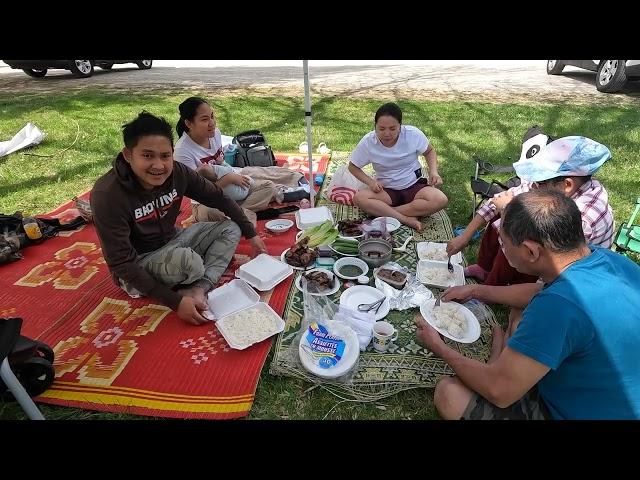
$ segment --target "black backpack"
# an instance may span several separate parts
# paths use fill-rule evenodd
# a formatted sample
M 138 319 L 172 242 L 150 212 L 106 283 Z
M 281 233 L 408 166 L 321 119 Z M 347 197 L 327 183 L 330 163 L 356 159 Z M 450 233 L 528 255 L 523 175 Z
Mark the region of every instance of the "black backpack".
M 237 148 L 234 166 L 238 167 L 257 166 L 267 167 L 276 165 L 275 156 L 270 146 L 267 144 L 265 136 L 258 130 L 250 130 L 238 134 L 233 138 L 232 142 Z
M 26 246 L 36 244 L 55 236 L 61 231 L 66 231 L 76 229 L 80 226 L 86 224 L 87 220 L 81 216 L 77 217 L 67 224 L 61 224 L 59 219 L 53 217 L 52 219 L 31 217 L 36 223 L 42 235 L 40 239 L 34 240 L 29 239 L 24 229 L 22 212 L 17 212 L 12 215 L 8 215 L 0 213 L 0 264 L 20 259 L 22 256 L 19 250 Z
M 20 335 L 21 326 L 23 322 L 21 318 L 0 318 L 0 364 L 7 358 L 10 369 L 30 397 L 39 395 L 48 389 L 53 383 L 55 376 L 55 370 L 53 366 L 55 356 L 51 347 L 42 342 Z M 7 401 L 14 401 L 13 389 L 9 389 L 5 383 L 0 378 L 0 400 Z

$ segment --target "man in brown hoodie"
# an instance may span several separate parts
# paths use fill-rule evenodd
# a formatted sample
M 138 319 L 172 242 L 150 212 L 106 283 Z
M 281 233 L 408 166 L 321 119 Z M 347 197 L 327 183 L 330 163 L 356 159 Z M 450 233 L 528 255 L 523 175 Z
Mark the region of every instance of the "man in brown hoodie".
M 172 129 L 168 122 L 147 112 L 141 112 L 135 120 L 123 126 L 123 136 L 125 147 L 115 160 L 112 169 L 98 179 L 91 193 L 91 206 L 95 224 L 105 260 L 116 283 L 134 298 L 144 295 L 158 300 L 175 310 L 183 321 L 197 325 L 206 321 L 201 312 L 207 308 L 206 293 L 211 290 L 230 262 L 242 233 L 251 243 L 255 253 L 266 253 L 266 248 L 253 226 L 236 203 L 224 195 L 221 189 L 184 165 L 174 161 Z M 176 228 L 175 224 L 184 195 L 207 206 L 219 209 L 232 219 L 216 222 L 201 222 L 185 229 Z

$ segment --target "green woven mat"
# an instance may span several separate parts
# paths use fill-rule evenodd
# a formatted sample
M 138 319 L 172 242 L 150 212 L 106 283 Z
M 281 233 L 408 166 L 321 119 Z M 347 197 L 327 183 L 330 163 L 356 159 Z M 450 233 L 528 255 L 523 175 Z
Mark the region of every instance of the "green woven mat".
M 452 369 L 447 364 L 417 343 L 415 333 L 414 317 L 420 315 L 418 308 L 402 311 L 392 310 L 385 319 L 398 329 L 398 338 L 385 353 L 376 353 L 370 344 L 366 351 L 361 353 L 356 369 L 345 378 L 336 380 L 324 380 L 306 371 L 299 362 L 295 340 L 300 328 L 303 316 L 303 295 L 293 284 L 288 295 L 283 317 L 286 323 L 285 329 L 276 339 L 273 358 L 269 373 L 298 378 L 320 385 L 340 397 L 362 401 L 374 401 L 407 389 L 423 387 L 433 387 L 443 375 L 453 375 Z M 481 322 L 481 337 L 472 344 L 463 344 L 447 340 L 448 344 L 466 356 L 485 362 L 489 357 L 491 341 L 491 327 L 497 323 L 493 312 L 482 304 L 468 305 Z M 424 230 L 418 233 L 403 225 L 395 234 L 396 244 L 402 244 L 407 237 L 413 234 L 418 241 L 446 242 L 453 237 L 451 221 L 444 211 L 423 219 Z M 331 209 L 335 220 L 364 217 L 358 208 L 330 202 L 323 195 L 331 176 L 339 166 L 346 163 L 348 154 L 334 152 L 317 205 L 327 205 Z M 393 261 L 408 267 L 414 272 L 418 260 L 414 242 L 410 242 L 405 253 L 394 253 Z M 343 289 L 329 298 L 337 304 Z M 433 289 L 434 296 L 441 292 Z M 302 274 L 296 270 L 296 277 Z

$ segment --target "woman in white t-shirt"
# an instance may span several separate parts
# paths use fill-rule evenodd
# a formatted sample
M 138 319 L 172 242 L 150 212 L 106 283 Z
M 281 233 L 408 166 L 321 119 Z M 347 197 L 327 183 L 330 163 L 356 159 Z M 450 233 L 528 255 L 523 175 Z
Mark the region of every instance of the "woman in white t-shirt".
M 216 124 L 216 119 L 211 107 L 204 99 L 197 97 L 190 97 L 179 105 L 180 119 L 175 127 L 179 136 L 174 149 L 174 159 L 197 171 L 206 178 L 221 188 L 228 197 L 236 201 L 243 209 L 246 215 L 255 226 L 257 217 L 254 212 L 266 209 L 275 196 L 277 189 L 276 184 L 270 180 L 258 179 L 252 179 L 248 176 L 236 173 L 231 166 L 223 163 L 224 156 L 221 141 L 221 133 Z M 196 221 L 218 221 L 226 217 L 218 210 L 193 202 L 192 209 Z
M 364 136 L 351 154 L 349 170 L 353 175 L 368 186 L 355 195 L 354 204 L 371 215 L 394 217 L 404 224 L 419 231 L 423 228 L 419 218 L 432 214 L 446 207 L 448 200 L 445 194 L 435 187 L 444 183 L 438 172 L 437 153 L 424 133 L 418 128 L 402 124 L 402 110 L 394 103 L 386 103 L 379 108 L 375 115 L 375 130 Z M 422 178 L 421 165 L 418 158 L 422 154 L 428 163 L 429 178 Z M 369 176 L 361 169 L 371 163 L 376 174 L 375 179 Z

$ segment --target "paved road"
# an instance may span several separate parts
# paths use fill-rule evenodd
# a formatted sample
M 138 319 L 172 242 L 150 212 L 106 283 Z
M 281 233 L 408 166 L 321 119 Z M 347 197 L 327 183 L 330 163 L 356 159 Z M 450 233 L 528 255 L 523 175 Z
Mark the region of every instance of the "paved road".
M 545 61 L 405 61 L 400 63 L 391 61 L 310 61 L 310 76 L 312 94 L 363 97 L 452 99 L 498 102 L 517 102 L 564 101 L 575 103 L 607 103 L 640 104 L 640 82 L 629 82 L 623 93 L 611 95 L 598 92 L 595 87 L 595 74 L 570 67 L 560 76 L 550 76 L 545 73 Z M 142 71 L 130 65 L 117 66 L 111 71 L 96 70 L 94 76 L 88 79 L 75 79 L 66 70 L 52 70 L 44 79 L 34 79 L 0 62 L 0 93 L 58 92 L 94 87 L 117 90 L 129 89 L 142 90 L 156 89 L 171 90 L 213 91 L 221 95 L 233 95 L 253 93 L 265 95 L 303 95 L 302 61 L 155 61 L 152 70 Z

